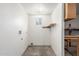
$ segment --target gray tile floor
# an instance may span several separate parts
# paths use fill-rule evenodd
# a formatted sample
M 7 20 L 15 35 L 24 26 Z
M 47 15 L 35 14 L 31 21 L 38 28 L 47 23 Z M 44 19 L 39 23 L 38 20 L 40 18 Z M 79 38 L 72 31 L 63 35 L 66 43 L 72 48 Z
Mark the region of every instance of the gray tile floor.
M 26 51 L 24 52 L 23 56 L 55 56 L 55 54 L 51 47 L 49 46 L 31 46 L 33 47 L 28 47 Z
M 65 56 L 72 56 L 69 52 L 65 50 Z
M 76 47 L 71 47 L 67 48 L 67 50 L 65 50 L 65 56 L 77 56 L 77 54 Z

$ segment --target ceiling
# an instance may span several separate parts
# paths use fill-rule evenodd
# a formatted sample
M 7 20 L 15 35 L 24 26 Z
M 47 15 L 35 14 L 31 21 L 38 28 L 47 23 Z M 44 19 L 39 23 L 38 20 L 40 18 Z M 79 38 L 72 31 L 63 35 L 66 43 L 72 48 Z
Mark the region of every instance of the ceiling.
M 52 12 L 55 8 L 57 4 L 58 3 L 21 3 L 21 4 L 25 10 L 28 14 L 48 14 L 52 13 Z

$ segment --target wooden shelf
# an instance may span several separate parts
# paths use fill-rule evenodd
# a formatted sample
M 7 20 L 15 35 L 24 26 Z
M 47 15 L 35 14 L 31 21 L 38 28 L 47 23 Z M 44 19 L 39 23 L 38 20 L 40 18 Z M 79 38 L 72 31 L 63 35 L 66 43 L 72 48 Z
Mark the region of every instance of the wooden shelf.
M 70 21 L 76 19 L 74 18 L 69 18 L 65 19 L 65 22 Z
M 41 27 L 43 28 L 50 28 L 56 24 L 57 23 L 52 23 L 46 26 Z
M 71 28 L 71 30 L 75 31 L 79 31 L 79 28 Z M 69 28 L 65 28 L 65 30 L 69 30 Z

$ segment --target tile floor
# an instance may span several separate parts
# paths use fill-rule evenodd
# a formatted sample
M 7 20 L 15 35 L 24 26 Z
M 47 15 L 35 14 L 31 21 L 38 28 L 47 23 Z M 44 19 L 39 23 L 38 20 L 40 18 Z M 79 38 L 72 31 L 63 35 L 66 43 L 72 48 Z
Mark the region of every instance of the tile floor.
M 29 46 L 25 52 L 24 52 L 23 56 L 55 56 L 55 54 L 51 47 L 49 46 Z

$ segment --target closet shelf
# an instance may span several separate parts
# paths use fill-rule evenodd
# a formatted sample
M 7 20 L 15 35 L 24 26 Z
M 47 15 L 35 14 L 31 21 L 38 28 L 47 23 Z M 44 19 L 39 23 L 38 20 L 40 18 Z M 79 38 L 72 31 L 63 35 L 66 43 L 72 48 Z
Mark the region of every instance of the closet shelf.
M 57 24 L 55 23 L 49 23 L 51 24 L 41 27 L 44 28 L 51 28 L 53 26 Z
M 79 28 L 71 28 L 71 30 L 75 31 L 79 31 Z M 69 30 L 69 28 L 65 28 L 65 30 Z

